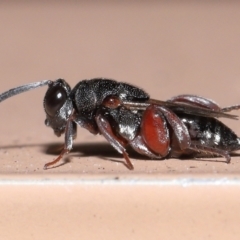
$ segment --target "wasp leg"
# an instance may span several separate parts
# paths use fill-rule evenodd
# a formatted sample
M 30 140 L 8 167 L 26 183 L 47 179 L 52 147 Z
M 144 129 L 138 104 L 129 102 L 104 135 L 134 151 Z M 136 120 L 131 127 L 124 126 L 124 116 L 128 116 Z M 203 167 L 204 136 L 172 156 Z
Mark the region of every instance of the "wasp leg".
M 240 104 L 226 107 L 222 108 L 216 103 L 212 100 L 204 98 L 199 96 L 193 95 L 178 95 L 168 100 L 169 102 L 180 103 L 184 103 L 188 104 L 192 106 L 197 106 L 201 107 L 215 111 L 225 112 L 229 112 L 235 110 L 239 110 L 240 108 Z
M 71 148 L 72 150 L 73 139 L 76 138 L 76 124 L 77 123 L 73 122 L 73 115 L 71 115 L 67 122 L 66 126 L 65 135 L 65 140 L 64 147 L 59 156 L 54 160 L 45 164 L 44 166 L 44 170 L 48 169 L 48 167 L 53 165 L 60 161 L 65 154 L 70 152 Z
M 233 110 L 239 110 L 240 109 L 240 105 L 234 105 L 232 106 L 227 107 L 223 108 L 222 107 L 222 112 L 229 112 Z
M 124 145 L 126 145 L 124 142 L 113 133 L 111 126 L 107 118 L 100 114 L 99 113 L 96 117 L 96 121 L 99 129 L 101 133 L 112 146 L 121 154 L 123 154 L 124 159 L 125 157 L 127 167 L 131 170 L 135 169 L 134 168 L 129 158 L 125 148 Z
M 187 128 L 178 117 L 178 116 L 174 114 L 171 110 L 164 108 L 165 107 L 156 106 L 156 108 L 160 109 L 166 119 L 171 126 L 175 135 L 175 139 L 178 143 L 180 148 L 183 152 L 185 151 L 192 150 L 195 152 L 210 153 L 210 154 L 223 156 L 226 160 L 227 163 L 230 163 L 231 159 L 228 151 L 222 150 L 223 149 L 214 148 L 202 145 L 192 142 L 191 141 L 189 133 Z M 172 149 L 172 151 L 178 150 L 176 149 Z
M 99 133 L 98 128 L 95 122 L 85 118 L 81 116 L 80 117 L 76 115 L 74 119 L 74 123 L 75 122 L 81 127 L 86 129 L 91 133 L 95 135 Z
M 219 155 L 225 158 L 226 159 L 226 163 L 230 163 L 231 159 L 231 158 L 228 151 L 223 150 L 215 148 L 205 146 L 197 144 L 191 144 L 190 149 L 201 153 L 209 153 L 215 155 Z
M 159 108 L 154 105 L 150 105 L 144 112 L 141 124 L 141 135 L 143 139 L 149 148 L 154 152 L 158 154 L 163 157 L 164 157 L 169 153 L 170 149 L 170 140 L 169 133 L 167 125 L 167 123 L 162 112 Z
M 194 95 L 179 95 L 174 97 L 169 100 L 168 101 L 176 103 L 184 103 L 188 104 L 192 106 L 196 106 L 201 107 L 212 110 L 217 111 L 222 111 L 221 107 L 216 103 L 212 100 L 198 96 Z
M 130 142 L 129 143 L 130 146 L 137 152 L 141 154 L 149 157 L 150 158 L 155 159 L 159 159 L 163 158 L 163 157 L 152 152 L 145 142 L 144 142 L 143 138 L 140 134 L 138 135 Z
M 155 105 L 154 104 L 154 108 L 157 108 L 164 116 L 171 127 L 181 150 L 187 149 L 189 148 L 191 143 L 191 139 L 187 128 L 186 126 L 181 120 L 174 112 L 167 108 Z

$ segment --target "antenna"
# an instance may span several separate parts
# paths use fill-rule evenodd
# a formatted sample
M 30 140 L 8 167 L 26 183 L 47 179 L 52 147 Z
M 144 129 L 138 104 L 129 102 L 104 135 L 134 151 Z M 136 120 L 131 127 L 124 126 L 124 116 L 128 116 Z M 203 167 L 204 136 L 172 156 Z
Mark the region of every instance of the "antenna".
M 41 81 L 32 83 L 20 86 L 9 90 L 1 94 L 0 95 L 0 102 L 1 102 L 13 96 L 30 90 L 40 87 L 45 86 L 45 85 L 53 83 L 51 80 L 43 80 Z

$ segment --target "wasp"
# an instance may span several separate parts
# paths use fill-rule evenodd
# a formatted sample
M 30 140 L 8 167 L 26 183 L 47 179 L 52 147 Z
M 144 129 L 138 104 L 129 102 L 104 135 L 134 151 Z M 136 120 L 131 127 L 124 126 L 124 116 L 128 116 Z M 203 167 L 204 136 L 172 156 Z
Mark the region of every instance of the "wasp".
M 65 141 L 64 146 L 59 156 L 54 160 L 45 164 L 43 169 L 46 169 L 60 161 L 62 157 L 72 149 L 73 141 L 76 137 L 77 133 L 77 125 L 86 129 L 93 134 L 100 134 L 124 157 L 127 167 L 132 171 L 133 165 L 126 151 L 126 147 L 130 145 L 135 151 L 152 159 L 162 159 L 172 157 L 176 158 L 204 156 L 211 155 L 224 157 L 229 164 L 231 160 L 230 153 L 240 149 L 240 139 L 231 129 L 217 119 L 224 118 L 237 119 L 236 115 L 229 114 L 230 111 L 239 109 L 240 105 L 236 105 L 224 108 L 222 108 L 212 100 L 193 95 L 180 95 L 172 98 L 166 101 L 151 99 L 148 93 L 141 89 L 132 85 L 110 79 L 100 78 L 87 80 L 82 80 L 72 89 L 66 81 L 62 79 L 58 79 L 55 81 L 45 80 L 24 85 L 8 90 L 0 95 L 0 102 L 8 98 L 20 93 L 43 86 L 48 85 L 48 89 L 45 95 L 43 103 L 46 115 L 45 125 L 51 127 L 57 136 L 65 135 Z

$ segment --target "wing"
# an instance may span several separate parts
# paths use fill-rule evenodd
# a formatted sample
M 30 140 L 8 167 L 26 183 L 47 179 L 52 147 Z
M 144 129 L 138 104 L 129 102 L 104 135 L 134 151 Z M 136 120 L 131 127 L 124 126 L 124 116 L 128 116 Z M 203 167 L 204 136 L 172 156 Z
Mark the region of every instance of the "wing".
M 205 108 L 199 106 L 195 106 L 185 103 L 156 100 L 154 99 L 150 99 L 144 102 L 134 102 L 124 101 L 123 104 L 126 108 L 133 110 L 145 110 L 148 106 L 152 104 L 161 106 L 166 107 L 170 109 L 176 113 L 185 113 L 195 115 L 197 116 L 210 117 L 220 118 L 221 117 L 223 118 L 238 119 L 238 115 L 234 115 L 226 113 L 228 111 L 239 109 L 239 105 L 233 106 L 234 107 L 225 108 L 218 110 L 213 110 Z M 238 106 L 238 108 L 235 107 Z

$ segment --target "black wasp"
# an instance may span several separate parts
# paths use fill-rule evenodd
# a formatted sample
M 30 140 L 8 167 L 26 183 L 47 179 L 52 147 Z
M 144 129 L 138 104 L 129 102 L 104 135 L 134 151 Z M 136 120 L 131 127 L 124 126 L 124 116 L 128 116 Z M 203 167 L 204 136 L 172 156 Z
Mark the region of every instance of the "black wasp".
M 0 102 L 17 94 L 36 88 L 47 85 L 49 86 L 44 98 L 44 107 L 46 114 L 45 124 L 53 129 L 55 134 L 58 136 L 65 133 L 65 141 L 63 150 L 57 158 L 53 161 L 45 164 L 44 169 L 56 163 L 67 153 L 72 149 L 73 141 L 76 137 L 77 133 L 77 124 L 94 134 L 101 134 L 118 152 L 122 154 L 129 169 L 134 169 L 126 151 L 126 146 L 129 145 L 137 152 L 153 159 L 162 159 L 168 157 L 180 157 L 184 156 L 192 157 L 200 155 L 219 155 L 225 158 L 227 163 L 230 163 L 230 153 L 240 149 L 240 138 L 229 128 L 217 119 L 219 117 L 237 119 L 237 116 L 229 114 L 226 112 L 239 109 L 240 105 L 231 106 L 226 108 L 219 107 L 214 101 L 201 97 L 193 95 L 179 95 L 167 101 L 154 100 L 143 90 L 129 84 L 115 81 L 110 79 L 96 78 L 97 79 L 81 80 L 72 90 L 65 80 L 59 79 L 55 81 L 45 80 L 20 86 L 3 93 L 0 96 Z

